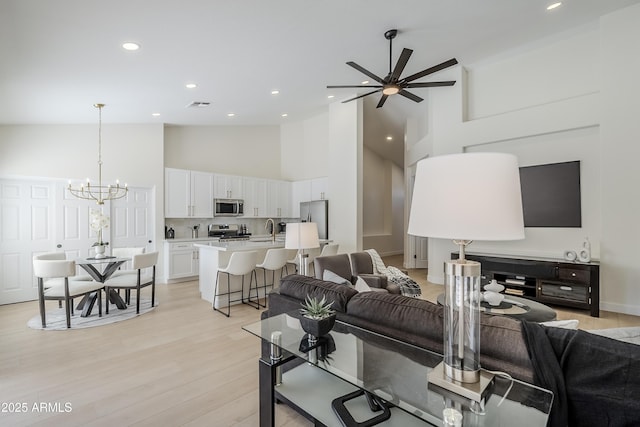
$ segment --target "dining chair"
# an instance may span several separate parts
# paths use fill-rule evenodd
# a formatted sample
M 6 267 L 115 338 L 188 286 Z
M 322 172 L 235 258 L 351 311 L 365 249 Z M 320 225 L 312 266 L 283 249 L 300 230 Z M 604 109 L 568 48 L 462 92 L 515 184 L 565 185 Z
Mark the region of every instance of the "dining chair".
M 140 314 L 141 289 L 151 285 L 151 307 L 154 307 L 155 301 L 156 266 L 159 252 L 155 252 L 136 254 L 132 256 L 132 267 L 135 274 L 124 274 L 117 276 L 113 276 L 109 279 L 105 281 L 105 292 L 108 296 L 111 289 L 125 289 L 128 293 L 132 290 L 136 290 L 136 314 Z M 106 314 L 109 314 L 109 308 L 110 302 L 108 297 L 106 300 Z M 127 304 L 131 303 L 128 299 Z
M 134 255 L 145 253 L 145 247 L 122 247 L 118 248 L 111 248 L 111 255 L 120 258 L 128 258 L 132 259 Z M 127 274 L 135 275 L 137 272 L 132 267 L 131 261 L 128 261 L 120 267 L 111 277 L 114 277 Z M 130 299 L 131 289 L 125 289 L 125 300 L 127 304 L 130 304 Z
M 249 292 L 250 294 L 252 280 L 257 277 L 255 269 L 256 265 L 257 255 L 257 251 L 243 251 L 239 252 L 233 252 L 230 257 L 227 266 L 222 268 L 218 268 L 214 289 L 213 304 L 213 309 L 228 317 L 230 316 L 230 303 L 240 301 L 244 304 L 249 304 L 257 309 L 261 308 L 259 304 L 254 306 L 250 298 L 245 302 L 244 291 L 245 276 L 250 273 Z M 231 276 L 241 276 L 242 280 L 242 286 L 240 291 L 232 291 L 230 289 Z M 221 273 L 227 275 L 227 293 L 218 293 L 218 288 Z M 216 307 L 216 298 L 222 296 L 227 296 L 227 309 L 225 313 Z M 231 300 L 231 294 L 240 292 L 241 296 L 240 299 Z M 256 299 L 258 299 L 258 291 L 256 286 Z
M 284 248 L 280 248 L 278 249 L 268 249 L 265 255 L 265 257 L 262 263 L 255 266 L 256 269 L 263 269 L 263 286 L 260 287 L 256 279 L 256 288 L 262 288 L 264 291 L 265 303 L 262 307 L 266 307 L 266 298 L 267 286 L 275 287 L 275 272 L 279 270 L 282 278 L 282 273 L 288 260 L 289 250 Z M 267 284 L 267 270 L 272 271 L 272 279 L 270 285 Z M 249 298 L 250 300 L 251 289 L 249 291 Z M 260 305 L 259 298 L 258 301 L 258 305 Z
M 38 286 L 39 306 L 43 328 L 46 328 L 46 323 L 45 300 L 51 300 L 64 301 L 65 305 L 66 319 L 67 328 L 71 328 L 71 313 L 73 306 L 73 298 L 83 295 L 87 295 L 93 292 L 97 292 L 97 297 L 100 317 L 102 316 L 101 297 L 101 291 L 104 284 L 90 280 L 73 280 L 68 278 L 76 276 L 76 266 L 75 261 L 62 259 L 36 259 L 34 256 L 33 263 L 33 271 L 38 280 Z M 45 281 L 49 280 L 50 285 L 52 283 L 49 279 L 59 279 L 61 283 L 51 285 L 45 289 Z

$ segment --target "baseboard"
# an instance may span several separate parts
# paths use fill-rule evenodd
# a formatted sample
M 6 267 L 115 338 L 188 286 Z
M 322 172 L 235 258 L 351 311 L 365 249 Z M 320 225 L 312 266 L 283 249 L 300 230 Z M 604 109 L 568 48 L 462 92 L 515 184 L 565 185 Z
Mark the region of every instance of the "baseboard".
M 435 284 L 444 285 L 445 280 L 444 279 L 444 275 L 436 275 L 428 273 L 427 276 L 428 283 L 429 282 Z
M 600 304 L 600 310 L 637 316 L 640 316 L 640 306 L 634 305 L 605 302 L 601 301 Z
M 381 257 L 385 257 L 390 256 L 400 255 L 404 254 L 404 251 L 400 250 L 401 251 L 395 251 L 383 252 L 379 252 L 379 254 Z

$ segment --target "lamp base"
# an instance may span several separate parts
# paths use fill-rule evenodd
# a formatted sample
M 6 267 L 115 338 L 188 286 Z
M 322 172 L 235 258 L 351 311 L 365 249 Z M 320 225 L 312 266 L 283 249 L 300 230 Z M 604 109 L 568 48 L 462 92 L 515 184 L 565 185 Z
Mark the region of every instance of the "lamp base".
M 453 380 L 445 374 L 445 369 L 444 362 L 440 362 L 427 376 L 428 382 L 432 384 L 466 398 L 474 402 L 483 403 L 488 391 L 488 387 L 493 383 L 494 375 L 485 371 L 480 370 L 480 381 L 473 383 L 465 383 Z

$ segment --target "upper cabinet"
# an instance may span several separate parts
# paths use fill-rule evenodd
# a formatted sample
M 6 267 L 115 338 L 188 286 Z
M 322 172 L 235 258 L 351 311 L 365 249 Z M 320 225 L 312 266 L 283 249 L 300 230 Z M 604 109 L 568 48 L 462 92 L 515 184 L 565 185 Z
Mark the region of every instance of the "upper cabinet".
M 328 198 L 328 194 L 327 190 L 328 186 L 328 177 L 315 178 L 317 179 L 296 181 L 291 183 L 292 190 L 291 191 L 291 205 L 290 215 L 292 218 L 296 218 L 300 217 L 300 203 L 313 200 L 324 200 Z
M 243 177 L 239 176 L 215 174 L 214 180 L 215 182 L 215 198 L 232 199 L 241 199 L 244 197 L 243 190 Z
M 311 179 L 311 200 L 324 200 L 328 199 L 327 193 L 328 187 L 328 177 L 320 177 L 322 178 Z
M 267 181 L 267 214 L 269 217 L 286 218 L 291 217 L 290 207 L 291 205 L 291 183 L 284 181 L 274 181 Z
M 208 218 L 213 217 L 213 195 L 214 175 L 210 173 L 169 168 L 165 168 L 165 218 L 184 218 L 189 217 Z
M 244 177 L 243 180 L 244 206 L 244 217 L 250 217 L 263 218 L 267 216 L 267 182 L 265 179 L 251 178 Z

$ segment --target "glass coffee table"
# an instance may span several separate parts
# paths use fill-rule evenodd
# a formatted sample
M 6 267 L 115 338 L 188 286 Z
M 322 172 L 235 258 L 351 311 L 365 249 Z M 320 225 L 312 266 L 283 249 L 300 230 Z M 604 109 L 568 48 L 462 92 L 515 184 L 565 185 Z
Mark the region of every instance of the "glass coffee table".
M 282 314 L 242 327 L 263 341 L 263 354 L 259 362 L 260 426 L 273 426 L 275 419 L 274 406 L 276 402 L 285 402 L 317 425 L 332 426 L 370 425 L 403 426 L 443 425 L 443 411 L 448 408 L 454 408 L 463 415 L 463 426 L 546 426 L 553 399 L 552 392 L 526 383 L 496 375 L 482 403 L 472 402 L 429 383 L 426 376 L 442 359 L 442 355 L 360 328 L 338 321 L 331 332 L 313 342 L 302 329 L 296 314 Z

